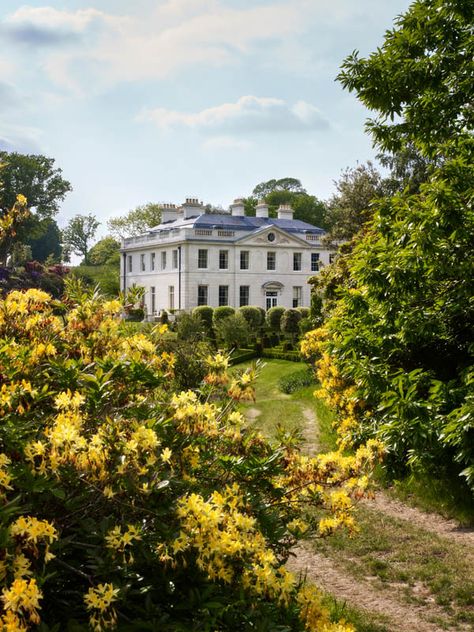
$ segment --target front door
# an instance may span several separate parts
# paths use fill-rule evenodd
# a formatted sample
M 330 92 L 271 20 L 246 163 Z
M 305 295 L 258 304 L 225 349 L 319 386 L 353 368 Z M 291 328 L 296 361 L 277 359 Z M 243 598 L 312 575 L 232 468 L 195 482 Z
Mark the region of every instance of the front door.
M 277 306 L 277 298 L 278 292 L 276 291 L 266 291 L 266 310 Z

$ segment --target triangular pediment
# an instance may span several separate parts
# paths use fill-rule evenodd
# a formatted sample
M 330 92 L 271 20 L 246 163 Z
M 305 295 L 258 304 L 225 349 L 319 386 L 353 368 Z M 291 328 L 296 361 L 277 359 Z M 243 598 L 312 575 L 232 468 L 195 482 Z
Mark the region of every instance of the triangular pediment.
M 249 245 L 264 246 L 273 248 L 286 247 L 309 248 L 311 247 L 304 238 L 284 230 L 273 225 L 268 225 L 255 230 L 239 239 L 235 242 L 241 245 Z

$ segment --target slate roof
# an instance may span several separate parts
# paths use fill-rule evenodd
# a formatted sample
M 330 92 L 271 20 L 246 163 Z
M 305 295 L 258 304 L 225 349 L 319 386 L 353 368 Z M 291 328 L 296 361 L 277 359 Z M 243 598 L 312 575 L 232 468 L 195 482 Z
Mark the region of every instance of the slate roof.
M 300 220 L 296 220 L 272 218 L 266 218 L 243 216 L 233 216 L 229 214 L 202 214 L 200 215 L 186 219 L 182 218 L 161 224 L 151 229 L 150 232 L 175 228 L 185 227 L 204 228 L 210 228 L 214 227 L 226 230 L 236 230 L 253 232 L 267 226 L 274 226 L 290 233 L 305 233 L 324 234 L 325 230 Z

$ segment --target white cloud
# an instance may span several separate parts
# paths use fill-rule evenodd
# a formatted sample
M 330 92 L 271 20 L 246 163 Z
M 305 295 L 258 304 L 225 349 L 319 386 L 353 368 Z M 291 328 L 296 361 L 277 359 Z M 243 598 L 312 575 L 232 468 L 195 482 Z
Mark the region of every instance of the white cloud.
M 236 102 L 223 104 L 192 113 L 186 113 L 160 108 L 144 111 L 138 116 L 139 120 L 152 122 L 161 130 L 181 128 L 185 128 L 211 132 L 241 132 L 304 131 L 327 128 L 328 122 L 314 105 L 303 101 L 296 102 L 293 106 L 281 99 L 248 95 L 240 97 Z
M 14 40 L 30 45 L 36 56 L 41 45 L 43 52 L 41 66 L 52 80 L 68 88 L 90 88 L 89 77 L 92 71 L 96 83 L 104 85 L 127 81 L 163 78 L 181 69 L 200 64 L 217 67 L 238 62 L 242 55 L 250 54 L 258 48 L 260 53 L 264 45 L 265 54 L 270 58 L 282 40 L 305 30 L 305 16 L 300 7 L 308 0 L 296 0 L 239 8 L 230 7 L 222 0 L 170 0 L 150 11 L 122 16 L 102 12 L 92 8 L 73 11 L 60 10 L 50 7 L 23 7 L 11 14 L 2 25 Z

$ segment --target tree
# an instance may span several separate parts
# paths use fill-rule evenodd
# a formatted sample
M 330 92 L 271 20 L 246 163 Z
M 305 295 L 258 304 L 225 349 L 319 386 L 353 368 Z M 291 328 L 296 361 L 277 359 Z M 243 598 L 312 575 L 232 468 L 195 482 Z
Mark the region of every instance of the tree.
M 135 236 L 144 233 L 161 223 L 161 205 L 154 203 L 150 203 L 136 207 L 126 214 L 112 219 L 107 222 L 108 229 L 114 237 L 121 239 L 128 237 Z
M 395 20 L 395 28 L 387 32 L 383 45 L 366 59 L 360 59 L 357 50 L 344 60 L 338 79 L 348 91 L 355 91 L 360 101 L 377 114 L 377 118 L 368 121 L 367 127 L 376 145 L 384 151 L 397 152 L 412 145 L 425 156 L 432 158 L 437 155 L 445 141 L 467 136 L 472 132 L 474 120 L 474 90 L 473 73 L 474 43 L 472 32 L 474 5 L 466 0 L 416 0 L 407 11 Z
M 56 221 L 48 218 L 38 222 L 37 227 L 40 236 L 25 240 L 25 243 L 31 247 L 32 255 L 33 259 L 40 262 L 44 262 L 51 257 L 58 263 L 61 259 L 61 254 L 62 250 L 61 243 L 61 233 Z
M 307 346 L 319 355 L 318 376 L 330 402 L 340 411 L 339 433 L 342 446 L 372 435 L 383 439 L 389 450 L 388 466 L 398 474 L 408 467 L 444 468 L 444 472 L 457 472 L 474 489 L 473 413 L 472 404 L 474 329 L 474 283 L 472 272 L 474 161 L 473 119 L 474 86 L 472 78 L 474 4 L 459 0 L 417 0 L 396 22 L 397 28 L 387 33 L 383 46 L 366 59 L 359 59 L 356 52 L 345 61 L 339 80 L 378 116 L 367 125 L 379 150 L 393 154 L 394 166 L 401 165 L 408 155 L 420 154 L 412 165 L 430 161 L 420 184 L 418 168 L 405 170 L 410 180 L 394 194 L 382 197 L 372 205 L 373 218 L 367 223 L 354 248 L 341 261 L 340 274 L 346 279 L 333 298 L 335 306 L 323 329 L 308 333 Z
M 359 232 L 362 227 L 373 215 L 372 203 L 383 195 L 385 191 L 383 177 L 370 161 L 365 165 L 363 164 L 351 169 L 347 168 L 335 184 L 337 191 L 327 203 L 328 241 L 348 241 Z
M 259 199 L 263 199 L 269 206 L 269 216 L 276 217 L 278 206 L 286 204 L 291 205 L 294 211 L 294 218 L 324 228 L 326 225 L 326 205 L 315 196 L 307 194 L 300 181 L 293 178 L 283 178 L 279 180 L 274 179 L 261 183 L 254 188 L 252 196 L 245 198 L 244 202 L 246 215 L 254 216 L 257 204 Z
M 89 254 L 90 244 L 94 237 L 97 229 L 100 224 L 94 215 L 82 215 L 78 214 L 69 220 L 67 227 L 63 230 L 63 243 L 65 251 L 72 251 L 77 255 L 83 257 L 83 262 L 87 265 L 89 262 Z
M 278 180 L 274 179 L 256 185 L 252 192 L 253 196 L 259 199 L 265 198 L 270 193 L 276 191 L 287 191 L 297 193 L 306 193 L 306 190 L 302 186 L 301 182 L 298 179 L 287 177 Z
M 97 242 L 90 250 L 88 256 L 89 264 L 99 266 L 108 264 L 119 265 L 120 261 L 120 243 L 112 237 L 106 236 Z
M 10 234 L 10 240 L 4 243 L 0 251 L 0 259 L 5 260 L 14 244 L 18 242 L 27 242 L 32 237 L 36 239 L 41 237 L 43 228 L 40 222 L 51 218 L 58 212 L 60 203 L 72 188 L 70 183 L 62 178 L 62 170 L 54 167 L 54 159 L 39 155 L 25 155 L 13 152 L 0 151 L 0 216 L 5 217 L 14 205 L 19 194 L 26 198 L 26 206 L 29 211 L 16 225 L 15 234 Z

